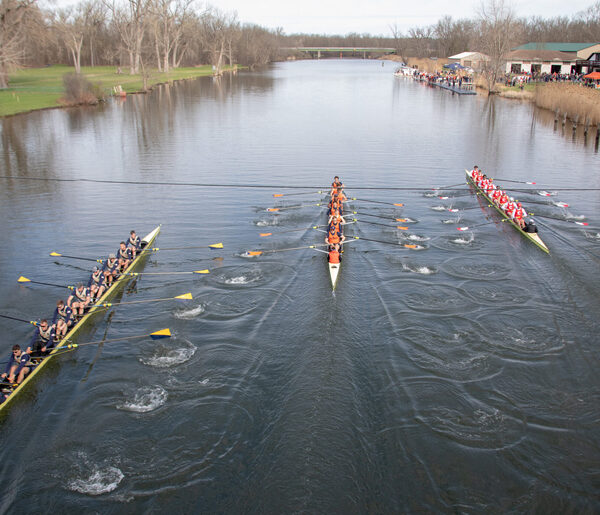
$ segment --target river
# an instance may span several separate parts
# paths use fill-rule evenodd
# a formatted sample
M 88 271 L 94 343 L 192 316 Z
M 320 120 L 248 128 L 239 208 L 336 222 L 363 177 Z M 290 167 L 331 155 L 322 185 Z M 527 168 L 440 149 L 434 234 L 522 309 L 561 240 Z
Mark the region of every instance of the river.
M 51 314 L 64 289 L 15 282 L 20 275 L 39 281 L 71 285 L 88 278 L 91 262 L 48 256 L 51 251 L 92 258 L 105 257 L 134 229 L 143 236 L 162 223 L 157 246 L 166 249 L 224 242 L 224 250 L 164 250 L 151 254 L 144 272 L 179 272 L 210 268 L 209 275 L 143 275 L 128 284 L 121 301 L 151 300 L 192 292 L 194 300 L 114 306 L 80 337 L 80 342 L 139 335 L 169 327 L 174 338 L 157 341 L 145 339 L 86 346 L 58 357 L 0 419 L 0 512 L 199 513 L 599 512 L 600 508 L 600 387 L 598 333 L 600 233 L 600 158 L 593 142 L 563 132 L 531 105 L 499 98 L 462 97 L 393 75 L 394 63 L 365 60 L 321 60 L 277 64 L 265 70 L 177 83 L 96 107 L 43 111 L 0 120 L 0 215 L 3 220 L 0 254 L 0 313 L 34 320 Z M 359 220 L 346 231 L 359 237 L 423 247 L 415 249 L 361 240 L 348 244 L 336 292 L 332 294 L 324 255 L 310 249 L 244 257 L 245 250 L 297 247 L 322 242 L 323 234 L 309 227 L 324 223 L 324 209 L 313 205 L 269 214 L 267 207 L 319 203 L 320 193 L 274 198 L 273 193 L 308 193 L 329 185 L 334 175 L 340 175 L 350 196 L 405 206 L 352 201 Z M 533 189 L 531 193 L 514 192 L 537 215 L 548 256 L 491 213 L 464 185 L 464 170 L 476 163 L 506 187 Z M 0 318 L 2 360 L 14 343 L 27 344 L 30 325 Z M 407 218 L 408 231 L 396 230 L 395 217 Z M 440 191 L 451 199 L 439 199 L 431 187 L 454 186 Z M 261 238 L 258 233 L 299 230 Z M 507 181 L 537 181 L 536 187 Z M 455 228 L 483 224 L 462 233 Z

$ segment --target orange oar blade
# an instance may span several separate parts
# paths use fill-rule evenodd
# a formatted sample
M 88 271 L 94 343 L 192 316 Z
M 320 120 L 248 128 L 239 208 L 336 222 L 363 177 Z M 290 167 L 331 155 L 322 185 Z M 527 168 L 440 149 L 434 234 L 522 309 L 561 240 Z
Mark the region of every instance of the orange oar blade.
M 408 248 L 415 249 L 419 247 L 416 245 L 411 245 L 407 244 L 403 246 L 406 248 Z
M 260 233 L 260 235 L 259 233 L 260 237 L 266 237 L 272 235 L 272 233 Z
M 396 203 L 393 205 L 401 207 L 405 205 L 402 203 Z
M 279 211 L 279 208 L 268 208 L 267 211 L 270 212 L 275 212 Z
M 258 256 L 262 254 L 264 252 L 260 251 L 249 251 L 245 253 L 247 254 L 245 255 L 250 256 Z
M 407 230 L 410 228 L 403 226 L 397 226 L 397 229 L 402 230 Z
M 400 219 L 396 219 L 397 222 L 406 222 L 407 220 L 406 218 L 402 218 Z
M 284 195 L 282 194 L 273 194 L 273 197 L 281 197 Z

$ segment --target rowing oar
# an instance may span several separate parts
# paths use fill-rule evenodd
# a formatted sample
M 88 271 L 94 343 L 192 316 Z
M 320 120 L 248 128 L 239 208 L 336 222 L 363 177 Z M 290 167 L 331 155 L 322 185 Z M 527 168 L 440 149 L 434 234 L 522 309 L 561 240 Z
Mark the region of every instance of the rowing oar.
M 529 213 L 528 216 L 539 218 L 543 218 L 548 219 L 565 222 L 570 223 L 572 223 L 583 226 L 587 226 L 590 224 L 586 222 L 580 222 L 573 220 L 569 220 L 552 217 L 547 216 L 533 213 Z
M 365 213 L 361 212 L 353 211 L 350 213 L 365 216 L 375 217 L 388 220 L 390 221 L 403 222 L 408 222 L 408 218 L 392 218 L 384 216 Z
M 136 277 L 141 275 L 145 276 L 150 275 L 172 275 L 195 274 L 209 274 L 211 270 L 206 269 L 202 270 L 191 271 L 171 272 L 123 272 L 122 275 L 127 275 Z
M 267 208 L 266 211 L 269 212 L 276 212 L 284 210 L 297 209 L 299 209 L 305 207 L 312 207 L 316 206 L 319 207 L 325 205 L 324 203 L 317 203 L 313 204 L 305 204 L 297 206 L 284 207 L 278 208 Z
M 49 356 L 52 357 L 66 353 L 83 346 L 93 345 L 138 339 L 149 337 L 155 340 L 169 338 L 172 336 L 169 328 L 166 328 L 152 333 L 140 335 L 97 341 L 87 342 L 79 344 L 75 343 L 70 343 L 60 348 L 61 350 Z M 63 340 L 66 342 L 71 340 Z
M 200 246 L 178 247 L 164 248 L 154 247 L 150 249 L 152 252 L 170 250 L 177 250 L 200 249 L 204 248 L 213 249 L 224 249 L 223 243 L 215 243 L 215 244 Z
M 287 230 L 283 231 L 279 231 L 274 233 L 259 233 L 259 237 L 265 237 L 282 234 L 301 231 L 306 231 L 312 229 L 317 229 L 329 226 L 325 224 L 323 225 L 318 225 L 296 229 Z M 342 225 L 348 225 L 358 221 L 357 219 L 350 219 L 352 220 L 341 224 Z
M 450 188 L 458 186 L 462 186 L 466 183 L 462 182 L 464 183 L 460 183 L 446 186 L 432 188 L 433 191 Z
M 487 222 L 473 225 L 471 226 L 457 227 L 456 229 L 459 231 L 464 231 L 469 230 L 473 228 L 491 224 L 496 223 L 498 222 L 496 221 L 490 221 L 492 222 Z M 499 221 L 503 222 L 508 221 L 508 219 L 504 218 Z
M 72 290 L 76 289 L 75 288 L 74 286 L 67 286 L 51 283 L 42 282 L 33 280 L 31 280 L 23 276 L 20 276 L 17 281 L 20 283 L 29 283 L 43 285 L 62 288 L 66 288 Z
M 111 307 L 121 305 L 139 304 L 165 301 L 177 299 L 184 300 L 189 300 L 193 298 L 191 293 L 187 293 L 185 294 L 168 298 L 153 299 L 145 300 L 130 301 L 114 303 L 102 303 L 96 304 L 96 306 L 107 307 Z
M 357 220 L 359 223 L 363 223 L 373 225 L 377 225 L 386 227 L 391 228 L 395 228 L 399 230 L 409 230 L 409 228 L 405 226 L 393 226 L 386 224 L 376 222 L 372 222 L 363 220 Z
M 318 191 L 314 191 L 298 193 L 291 193 L 277 194 L 273 194 L 273 197 L 296 196 L 300 195 L 315 194 L 321 194 L 328 193 L 328 191 L 320 190 Z
M 62 257 L 72 259 L 82 260 L 96 262 L 101 263 L 105 262 L 101 259 L 97 259 L 78 256 L 74 256 L 61 254 L 56 252 L 52 252 L 48 255 L 55 257 Z
M 348 199 L 349 200 L 367 202 L 381 204 L 386 205 L 403 207 L 405 205 L 402 203 L 392 203 L 381 201 L 372 200 L 353 197 Z
M 318 244 L 306 246 L 290 248 L 279 249 L 260 251 L 246 251 L 242 256 L 259 256 L 263 254 L 280 252 L 297 250 L 304 249 L 313 249 L 317 247 L 328 246 L 328 244 Z
M 509 182 L 521 184 L 535 185 L 536 183 L 537 182 L 521 181 L 505 179 L 495 177 L 491 179 L 492 181 Z
M 354 236 L 350 237 L 356 240 L 362 240 L 392 245 L 397 246 L 399 246 L 411 249 L 418 249 L 423 248 L 423 247 L 419 245 L 409 244 L 403 244 L 399 243 L 380 240 L 371 239 L 362 237 Z
M 38 325 L 38 322 L 14 317 L 0 314 L 0 317 L 13 320 L 18 321 L 24 322 L 36 326 Z

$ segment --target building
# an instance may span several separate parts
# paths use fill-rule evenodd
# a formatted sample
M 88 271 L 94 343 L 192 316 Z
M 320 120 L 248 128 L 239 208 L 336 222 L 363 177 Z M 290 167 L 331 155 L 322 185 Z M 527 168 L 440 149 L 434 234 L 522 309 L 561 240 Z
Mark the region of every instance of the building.
M 600 70 L 600 43 L 528 43 L 515 48 L 507 55 L 506 72 L 516 74 L 524 73 L 541 74 L 554 74 L 589 73 L 597 69 Z
M 480 71 L 483 67 L 484 62 L 490 58 L 487 55 L 476 52 L 470 52 L 466 51 L 468 52 L 463 52 L 450 57 L 448 57 L 449 63 L 457 63 L 466 68 L 471 68 L 476 71 Z

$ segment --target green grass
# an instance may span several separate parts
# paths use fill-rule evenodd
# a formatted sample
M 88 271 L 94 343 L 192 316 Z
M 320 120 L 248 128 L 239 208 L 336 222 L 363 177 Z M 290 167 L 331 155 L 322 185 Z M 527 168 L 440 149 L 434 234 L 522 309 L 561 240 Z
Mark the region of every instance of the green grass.
M 11 75 L 8 89 L 0 90 L 0 117 L 34 110 L 61 106 L 59 99 L 64 95 L 63 76 L 74 71 L 74 67 L 57 65 L 43 68 L 33 68 L 20 70 Z M 93 84 L 99 84 L 102 90 L 108 95 L 112 94 L 113 86 L 121 85 L 124 91 L 131 93 L 141 91 L 143 86 L 142 75 L 131 75 L 127 73 L 117 74 L 115 66 L 102 66 L 100 67 L 82 67 L 81 71 Z M 148 86 L 171 81 L 212 75 L 212 68 L 209 64 L 201 67 L 181 68 L 173 70 L 167 74 L 153 70 L 149 72 Z

